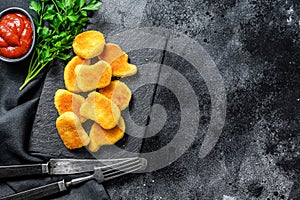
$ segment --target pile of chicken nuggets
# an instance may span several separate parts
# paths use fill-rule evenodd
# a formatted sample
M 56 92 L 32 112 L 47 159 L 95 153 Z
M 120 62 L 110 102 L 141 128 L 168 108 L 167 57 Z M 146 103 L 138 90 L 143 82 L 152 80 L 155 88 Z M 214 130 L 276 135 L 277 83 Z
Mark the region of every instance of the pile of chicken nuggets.
M 125 130 L 125 122 L 121 115 L 121 111 L 127 108 L 131 99 L 131 92 L 127 85 L 118 79 L 124 77 L 131 76 L 137 73 L 137 68 L 135 65 L 128 63 L 128 56 L 118 45 L 110 43 L 106 43 L 103 34 L 94 30 L 90 30 L 82 33 L 76 36 L 73 43 L 73 49 L 76 55 L 69 61 L 64 70 L 64 80 L 66 89 L 58 89 L 55 94 L 54 99 L 54 103 L 59 115 L 56 121 L 56 128 L 63 142 L 68 149 L 76 149 L 87 145 L 91 152 L 97 152 L 101 146 L 113 144 L 123 138 Z M 82 124 L 87 120 L 92 120 L 93 123 L 88 134 Z

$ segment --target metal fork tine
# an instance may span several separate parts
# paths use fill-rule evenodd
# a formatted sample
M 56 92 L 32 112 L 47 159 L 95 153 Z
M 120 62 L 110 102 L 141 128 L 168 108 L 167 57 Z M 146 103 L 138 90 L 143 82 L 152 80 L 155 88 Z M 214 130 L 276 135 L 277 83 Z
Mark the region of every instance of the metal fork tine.
M 129 161 L 131 162 L 125 162 L 119 163 L 119 165 L 118 166 L 114 165 L 114 168 L 106 169 L 108 170 L 102 171 L 102 172 L 104 179 L 104 181 L 110 180 L 136 171 L 145 169 L 147 165 L 147 160 L 143 158 L 136 158 L 131 160 Z
M 117 170 L 121 171 L 123 167 L 124 168 L 125 168 L 132 165 L 140 163 L 140 160 L 134 160 L 130 162 L 123 162 L 118 165 L 114 165 L 114 166 L 109 168 L 105 170 L 102 171 L 107 173 L 108 173 L 108 172 Z
M 137 162 L 131 163 L 124 165 L 123 165 L 118 168 L 111 169 L 103 172 L 103 174 L 106 174 L 107 175 L 111 173 L 118 172 L 123 172 L 127 170 L 127 168 L 138 166 L 141 166 L 141 164 L 138 160 Z
M 105 172 L 103 173 L 104 177 L 104 181 L 110 180 L 124 175 L 127 174 L 134 172 L 141 169 L 142 167 L 141 163 L 139 163 L 139 164 L 125 168 L 122 169 L 122 171 L 110 171 L 110 173 L 105 173 Z
M 121 162 L 129 161 L 134 159 L 136 158 L 120 158 L 118 159 L 107 159 L 99 160 L 101 159 L 97 160 L 101 162 L 105 165 L 103 167 L 107 166 L 108 165 L 117 164 Z
M 109 165 L 108 165 L 101 167 L 101 171 L 102 169 L 103 171 L 109 169 L 113 169 L 111 168 L 115 169 L 118 169 L 118 166 L 122 166 L 128 163 L 130 164 L 131 163 L 134 161 L 138 161 L 140 159 L 138 158 L 132 158 L 134 159 L 129 159 L 119 162 Z

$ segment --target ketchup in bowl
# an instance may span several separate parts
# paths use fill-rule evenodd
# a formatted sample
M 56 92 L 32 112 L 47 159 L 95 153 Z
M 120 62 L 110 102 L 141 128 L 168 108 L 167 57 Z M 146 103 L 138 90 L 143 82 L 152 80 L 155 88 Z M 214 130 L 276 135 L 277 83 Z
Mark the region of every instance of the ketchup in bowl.
M 3 16 L 0 20 L 0 55 L 1 55 L 8 58 L 17 58 L 21 57 L 26 54 L 29 50 L 31 46 L 33 38 L 33 31 L 30 20 L 23 14 L 18 12 L 14 13 L 9 13 Z
M 36 39 L 35 26 L 32 18 L 30 14 L 25 10 L 21 8 L 17 7 L 11 7 L 4 10 L 0 12 L 0 60 L 7 62 L 18 62 L 28 57 L 31 53 L 34 47 L 35 39 Z

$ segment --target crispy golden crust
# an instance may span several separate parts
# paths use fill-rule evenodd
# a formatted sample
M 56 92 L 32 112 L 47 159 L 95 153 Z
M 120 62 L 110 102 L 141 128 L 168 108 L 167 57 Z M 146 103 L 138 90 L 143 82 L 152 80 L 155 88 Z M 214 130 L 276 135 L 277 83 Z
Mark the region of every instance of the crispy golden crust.
M 65 146 L 69 149 L 73 149 L 80 148 L 89 144 L 90 140 L 88 135 L 82 127 L 78 117 L 72 112 L 66 112 L 57 118 L 56 122 L 56 126 L 59 134 Z
M 121 49 L 119 45 L 111 43 L 106 43 L 103 51 L 99 56 L 98 55 L 99 59 L 104 60 L 110 64 L 114 62 L 114 61 L 118 59 L 123 55 L 126 53 Z M 126 61 L 127 63 L 127 60 Z
M 81 122 L 84 122 L 86 119 L 80 115 L 80 108 L 83 103 L 84 103 L 85 99 L 81 96 L 68 91 L 63 89 L 58 89 L 55 94 L 54 99 L 54 103 L 57 110 L 60 115 L 66 112 L 73 112 L 79 117 Z
M 113 76 L 120 77 L 124 77 L 131 76 L 137 73 L 137 69 L 135 65 L 131 64 L 128 63 L 128 56 L 129 55 L 125 54 L 118 59 L 111 63 L 112 70 L 113 72 Z
M 113 101 L 119 108 L 121 110 L 123 110 L 127 108 L 131 99 L 131 91 L 126 84 L 118 80 L 117 80 L 110 82 L 110 85 L 102 89 L 100 89 L 100 93 L 102 94 Z
M 92 30 L 90 31 L 86 31 L 77 35 L 74 40 L 73 45 L 73 49 L 76 54 L 82 58 L 87 59 L 89 59 L 97 56 L 103 51 L 105 43 L 105 39 L 103 34 L 97 31 Z
M 132 64 L 127 63 L 129 64 L 125 67 L 127 68 L 121 69 L 119 71 L 118 67 L 117 70 L 115 67 L 115 76 L 119 77 L 123 77 L 132 76 L 136 74 L 137 73 L 137 69 L 136 65 Z
M 123 138 L 125 130 L 125 124 L 123 118 L 121 117 L 118 124 L 115 128 L 107 130 L 108 129 L 103 129 L 101 126 L 96 123 L 93 124 L 90 131 L 90 139 L 89 150 L 92 152 L 97 152 L 100 148 L 101 146 L 105 145 L 109 145 L 114 144 Z
M 131 64 L 128 63 L 128 55 L 121 49 L 119 45 L 118 45 L 110 43 L 106 44 L 102 53 L 97 57 L 100 57 L 98 58 L 107 62 L 111 65 L 112 69 L 112 75 L 116 77 L 122 77 L 131 76 L 137 73 L 137 69 L 135 65 Z
M 121 112 L 117 105 L 114 103 L 109 99 L 103 95 L 97 92 L 91 92 L 88 96 L 84 103 L 82 105 L 80 109 L 80 114 L 85 117 L 94 121 L 101 125 L 104 129 L 111 129 L 115 127 L 121 116 L 120 114 Z
M 64 79 L 65 85 L 68 90 L 72 92 L 81 92 L 81 91 L 78 87 L 76 83 L 76 79 L 75 68 L 77 65 L 82 64 L 86 61 L 85 60 L 77 56 L 75 56 L 69 61 L 64 70 Z
M 111 67 L 107 62 L 103 61 L 99 61 L 93 65 L 87 65 L 81 64 L 76 66 L 75 72 L 77 79 L 77 84 L 81 91 L 86 92 L 94 90 L 98 88 L 102 88 L 108 86 L 110 83 L 112 75 L 112 71 Z

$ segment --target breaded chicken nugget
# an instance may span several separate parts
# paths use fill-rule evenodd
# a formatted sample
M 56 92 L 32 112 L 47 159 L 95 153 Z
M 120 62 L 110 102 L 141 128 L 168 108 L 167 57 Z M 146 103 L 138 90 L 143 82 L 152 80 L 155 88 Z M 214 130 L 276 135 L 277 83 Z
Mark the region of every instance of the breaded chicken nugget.
M 96 123 L 93 124 L 90 131 L 90 139 L 89 150 L 92 152 L 97 152 L 100 148 L 101 146 L 105 145 L 109 145 L 114 144 L 123 138 L 125 130 L 125 124 L 123 118 L 121 117 L 118 124 L 115 128 L 107 130 L 108 129 L 103 129 L 101 126 Z
M 131 64 L 128 63 L 128 55 L 121 49 L 119 45 L 109 43 L 107 44 L 106 44 L 102 53 L 98 56 L 100 60 L 103 60 L 107 62 L 111 65 L 112 69 L 112 75 L 116 77 L 122 77 L 131 76 L 137 73 L 137 68 L 135 65 Z
M 109 99 L 103 95 L 97 92 L 91 92 L 88 96 L 84 103 L 82 105 L 80 109 L 80 114 L 84 117 L 92 120 L 96 122 L 101 125 L 104 129 L 110 129 L 114 128 L 117 124 L 121 116 L 120 114 L 121 112 L 117 105 L 114 103 Z
M 67 89 L 68 90 L 72 92 L 81 92 L 81 91 L 78 87 L 76 81 L 77 77 L 76 79 L 75 69 L 77 65 L 82 64 L 90 64 L 90 62 L 89 60 L 85 60 L 79 57 L 80 56 L 75 56 L 69 61 L 64 70 L 64 79 L 65 85 Z
M 66 112 L 73 112 L 79 117 L 81 122 L 84 122 L 86 119 L 80 115 L 80 108 L 82 104 L 83 104 L 85 100 L 84 97 L 81 96 L 77 94 L 75 94 L 64 89 L 58 89 L 55 94 L 54 99 L 54 103 L 57 110 L 60 115 Z
M 56 122 L 56 126 L 59 134 L 63 142 L 68 149 L 73 149 L 80 148 L 89 144 L 90 140 L 88 135 L 83 128 L 80 122 L 78 117 L 72 112 L 66 112 L 57 118 Z
M 111 64 L 112 70 L 113 72 L 113 76 L 118 77 L 126 77 L 134 75 L 137 73 L 137 67 L 135 65 L 131 64 L 128 63 L 128 56 L 129 55 L 125 54 L 124 55 L 120 57 L 120 58 L 116 60 L 112 63 Z M 124 61 L 127 60 L 126 62 Z
M 93 65 L 86 65 L 82 64 L 78 65 L 75 69 L 75 73 L 77 78 L 77 84 L 81 91 L 86 92 L 97 89 L 98 88 L 102 88 L 107 86 L 110 84 L 112 75 L 112 71 L 111 67 L 107 62 L 103 61 L 99 61 Z
M 118 80 L 117 80 L 110 82 L 110 85 L 104 88 L 100 89 L 100 93 L 102 94 L 113 101 L 119 108 L 120 110 L 124 110 L 128 106 L 131 99 L 131 91 L 126 84 Z
M 105 39 L 103 34 L 97 31 L 93 30 L 89 31 L 86 31 L 81 33 L 76 36 L 73 42 L 73 49 L 76 54 L 82 58 L 87 59 L 89 59 L 97 56 L 103 51 L 105 43 Z
M 105 44 L 103 52 L 98 56 L 99 59 L 104 60 L 110 64 L 114 62 L 114 61 L 118 59 L 125 54 L 126 54 L 120 47 L 119 45 L 111 43 L 106 43 L 108 44 Z M 124 60 L 127 62 L 129 60 Z M 128 55 L 127 58 L 128 59 Z

